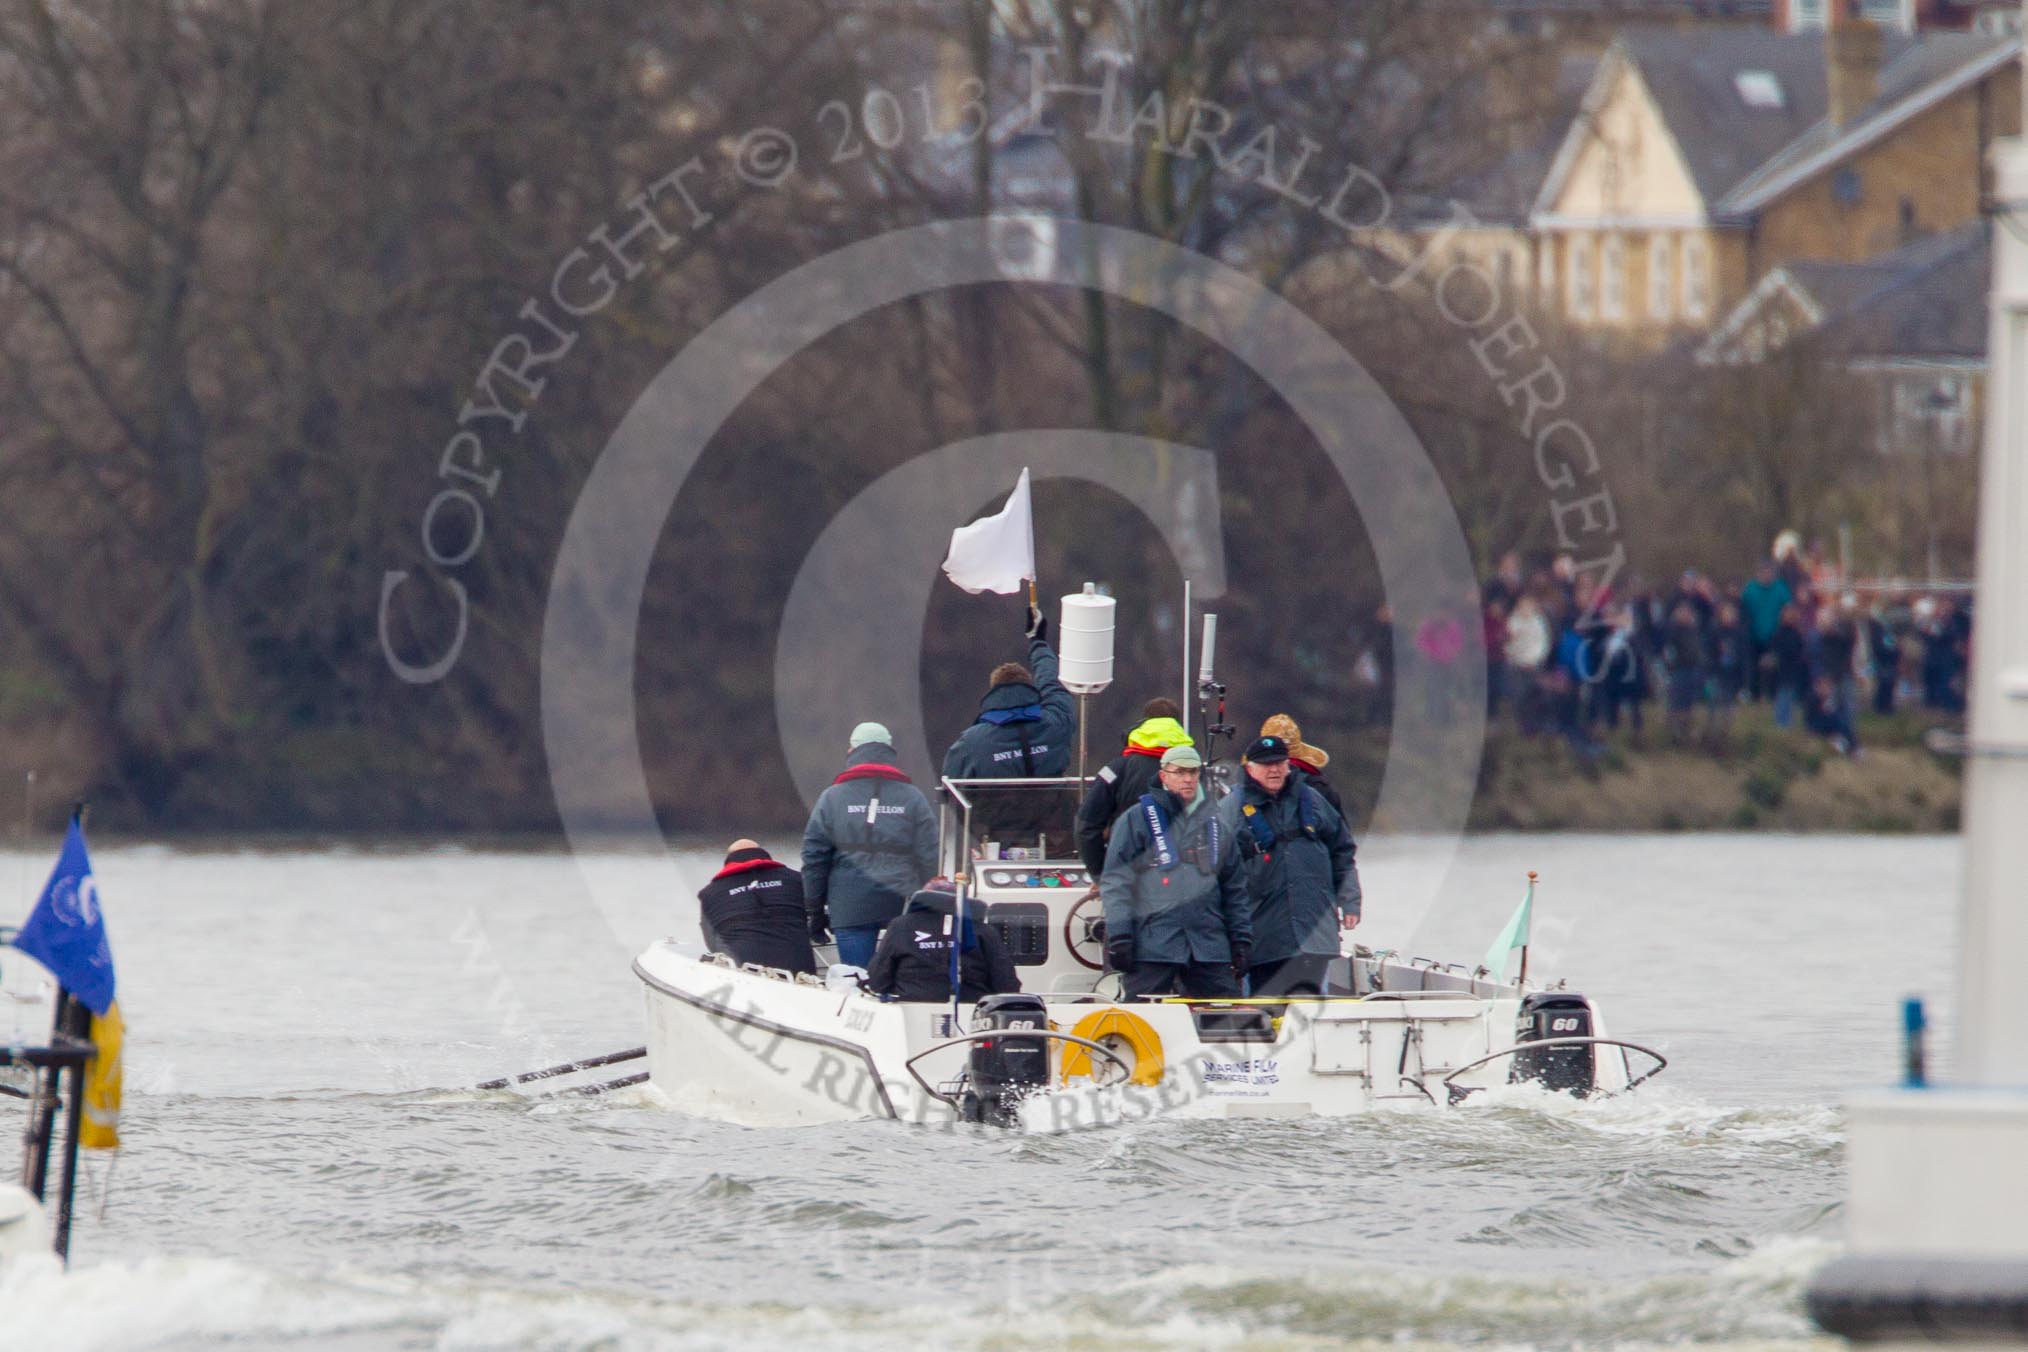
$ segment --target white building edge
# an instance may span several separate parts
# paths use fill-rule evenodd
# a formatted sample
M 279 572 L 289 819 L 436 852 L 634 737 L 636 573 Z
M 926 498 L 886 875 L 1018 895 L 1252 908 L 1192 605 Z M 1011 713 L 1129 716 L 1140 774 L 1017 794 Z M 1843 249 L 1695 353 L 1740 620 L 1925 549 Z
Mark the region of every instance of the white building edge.
M 1994 146 L 1995 209 L 1990 410 L 1984 444 L 1978 576 L 1979 638 L 1975 651 L 1969 730 L 1959 971 L 1960 1017 L 1949 1083 L 1858 1093 L 1849 1100 L 1847 1254 L 1817 1274 L 1808 1293 L 1811 1312 L 1828 1331 L 1877 1345 L 2019 1345 L 2028 1341 L 2028 896 L 2028 615 L 2028 138 Z

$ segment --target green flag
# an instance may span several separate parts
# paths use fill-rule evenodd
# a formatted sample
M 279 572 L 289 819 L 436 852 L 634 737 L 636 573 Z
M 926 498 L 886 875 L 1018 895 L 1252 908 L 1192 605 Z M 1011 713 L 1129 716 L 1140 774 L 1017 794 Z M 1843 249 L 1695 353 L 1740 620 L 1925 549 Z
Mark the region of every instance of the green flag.
M 1531 925 L 1534 879 L 1531 874 L 1526 893 L 1501 932 L 1487 952 L 1482 964 L 1503 984 L 1508 980 L 1507 968 L 1512 955 L 1528 945 Z

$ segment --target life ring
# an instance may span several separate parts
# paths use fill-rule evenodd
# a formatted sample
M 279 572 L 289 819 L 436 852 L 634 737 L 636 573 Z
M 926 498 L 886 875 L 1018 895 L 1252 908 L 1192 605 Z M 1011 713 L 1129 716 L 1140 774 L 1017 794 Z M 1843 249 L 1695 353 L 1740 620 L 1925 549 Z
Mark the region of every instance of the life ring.
M 1146 1020 L 1126 1010 L 1110 1008 L 1088 1014 L 1073 1027 L 1073 1035 L 1117 1049 L 1123 1044 L 1133 1055 L 1133 1067 L 1129 1082 L 1152 1087 L 1161 1081 L 1166 1066 L 1160 1037 Z M 1093 1075 L 1092 1053 L 1072 1042 L 1067 1044 L 1062 1063 L 1061 1079 L 1066 1084 L 1075 1077 L 1089 1078 Z

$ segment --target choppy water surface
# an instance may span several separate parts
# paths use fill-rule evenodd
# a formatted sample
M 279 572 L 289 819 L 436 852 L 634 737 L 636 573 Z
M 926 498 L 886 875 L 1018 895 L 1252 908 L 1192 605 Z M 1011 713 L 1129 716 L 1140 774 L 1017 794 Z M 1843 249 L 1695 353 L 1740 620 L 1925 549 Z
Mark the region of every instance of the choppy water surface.
M 693 928 L 694 903 L 644 894 L 617 937 L 563 856 L 521 853 L 104 849 L 96 856 L 129 1021 L 127 1130 L 103 1218 L 82 1221 L 68 1277 L 31 1264 L 0 1276 L 0 1346 L 46 1349 L 215 1346 L 416 1347 L 1235 1347 L 1485 1343 L 1794 1345 L 1813 1336 L 1799 1308 L 1802 1282 L 1839 1244 L 1841 1091 L 1893 1078 L 1899 996 L 1946 993 L 1955 925 L 1956 840 L 1662 836 L 1481 839 L 1466 845 L 1442 905 L 1413 936 L 1387 931 L 1387 851 L 1368 852 L 1368 940 L 1475 960 L 1517 899 L 1524 869 L 1542 872 L 1533 966 L 1597 997 L 1616 1033 L 1658 1046 L 1675 1064 L 1628 1100 L 1581 1104 L 1519 1089 L 1489 1104 L 1334 1120 L 1150 1123 L 1056 1137 L 884 1125 L 756 1131 L 684 1117 L 638 1092 L 602 1100 L 542 1101 L 460 1088 L 491 1076 L 641 1041 L 628 949 L 656 931 Z

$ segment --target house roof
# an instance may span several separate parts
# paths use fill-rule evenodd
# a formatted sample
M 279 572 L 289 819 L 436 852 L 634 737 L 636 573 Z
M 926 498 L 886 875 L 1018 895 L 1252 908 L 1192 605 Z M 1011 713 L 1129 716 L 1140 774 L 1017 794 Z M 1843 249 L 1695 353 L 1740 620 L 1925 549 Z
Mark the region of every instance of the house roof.
M 1756 28 L 1629 24 L 1618 32 L 1584 105 L 1596 108 L 1619 61 L 1634 65 L 1708 210 L 1715 216 L 1743 216 L 1880 137 L 1941 99 L 2020 56 L 2020 38 L 1956 32 L 1928 32 L 1915 37 L 1884 33 L 1877 96 L 1844 126 L 1829 123 L 1825 39 L 1823 33 L 1788 34 Z M 1573 128 L 1540 189 L 1538 208 L 1549 210 L 1576 155 L 1578 131 Z M 1744 74 L 1780 90 L 1777 103 L 1751 102 L 1740 84 Z
M 1977 220 L 1955 229 L 1925 236 L 1889 253 L 1860 262 L 1796 261 L 1774 268 L 1713 332 L 1700 349 L 1700 360 L 1725 360 L 1735 341 L 1779 298 L 1787 297 L 1807 315 L 1819 344 L 1847 361 L 1984 360 L 1988 344 L 1988 295 L 1991 283 L 1991 237 L 1986 221 Z
M 1729 190 L 1822 118 L 1827 104 L 1825 51 L 1821 34 L 1788 35 L 1765 30 L 1725 28 L 1691 29 L 1637 25 L 1622 30 L 1616 43 L 1637 68 L 1680 151 L 1697 190 L 1707 205 L 1719 202 Z M 1741 72 L 1765 71 L 1775 79 L 1783 95 L 1779 107 L 1754 107 L 1742 95 L 1736 81 Z M 1891 53 L 1906 45 L 1906 40 L 1889 37 L 1883 44 Z
M 1988 347 L 1988 298 L 1991 286 L 1992 243 L 1986 221 L 1978 221 L 1919 240 L 1863 265 L 1841 265 L 1865 272 L 1848 283 L 1836 275 L 1840 265 L 1791 265 L 1811 270 L 1797 278 L 1827 312 L 1821 332 L 1825 341 L 1848 358 L 1901 359 L 1985 358 Z M 1846 298 L 1834 308 L 1825 298 L 1842 292 Z
M 1819 119 L 1716 201 L 1719 214 L 1741 214 L 1753 211 L 1803 180 L 1873 142 L 1951 93 L 1972 83 L 2020 55 L 2021 39 L 1972 33 L 1926 33 L 1894 54 L 1891 41 L 1883 61 L 1876 97 L 1844 126 L 1834 126 L 1818 107 Z

